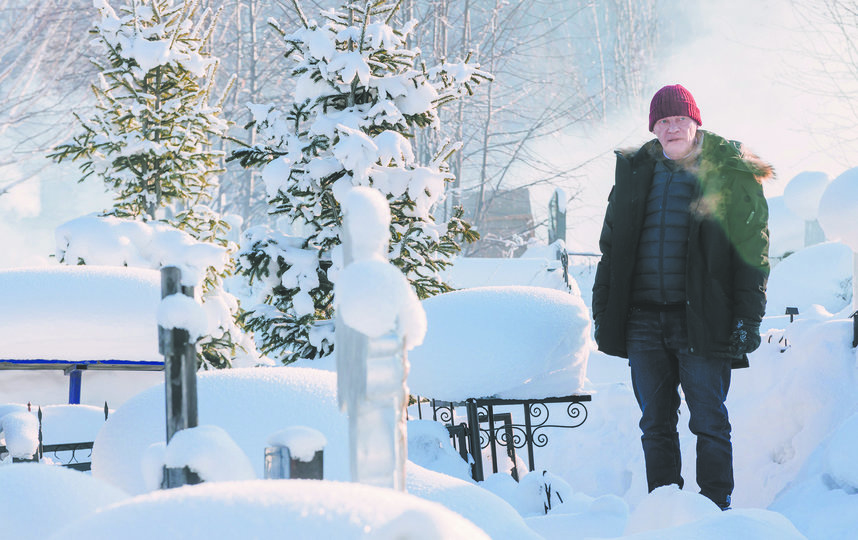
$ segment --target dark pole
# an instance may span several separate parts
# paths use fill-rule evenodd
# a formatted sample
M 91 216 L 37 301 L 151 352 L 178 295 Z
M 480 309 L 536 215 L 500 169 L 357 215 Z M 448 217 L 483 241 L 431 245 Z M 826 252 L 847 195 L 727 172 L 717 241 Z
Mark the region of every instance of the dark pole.
M 850 316 L 853 320 L 853 340 L 852 344 L 853 348 L 858 347 L 858 311 L 856 311 Z
M 566 201 L 561 201 L 559 196 L 560 192 L 555 190 L 549 203 L 549 245 L 558 240 L 566 241 Z
M 166 437 L 167 445 L 177 431 L 198 426 L 196 378 L 196 350 L 187 330 L 174 328 L 166 329 L 159 326 L 159 351 L 165 358 Z M 161 269 L 161 293 L 162 299 L 169 295 L 182 293 L 193 298 L 193 287 L 182 287 L 181 282 L 181 272 L 179 268 L 170 266 Z M 170 488 L 199 482 L 199 478 L 186 467 L 179 469 L 165 468 L 162 488 Z
M 72 366 L 65 369 L 65 371 L 69 378 L 69 391 L 68 404 L 80 404 L 81 389 L 82 383 L 82 366 Z
M 471 454 L 473 460 L 472 467 L 472 478 L 477 481 L 484 481 L 482 464 L 482 460 L 480 438 L 480 425 L 477 407 L 475 399 L 467 399 L 466 406 L 469 428 L 469 439 Z

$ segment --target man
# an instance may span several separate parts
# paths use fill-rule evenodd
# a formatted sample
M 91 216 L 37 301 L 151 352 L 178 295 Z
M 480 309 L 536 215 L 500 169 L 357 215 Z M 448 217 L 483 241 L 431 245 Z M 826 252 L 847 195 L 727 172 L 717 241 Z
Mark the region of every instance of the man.
M 771 167 L 745 151 L 741 144 L 701 130 L 701 114 L 690 92 L 679 84 L 662 87 L 652 98 L 648 127 L 657 137 L 636 149 L 617 153 L 615 185 L 611 193 L 600 238 L 601 256 L 592 293 L 595 335 L 600 351 L 629 359 L 634 392 L 642 413 L 640 424 L 649 491 L 671 483 L 683 487 L 677 426 L 681 384 L 690 413 L 689 428 L 697 437 L 697 482 L 702 493 L 723 509 L 729 508 L 733 486 L 731 431 L 725 402 L 730 384 L 731 368 L 748 366 L 747 355 L 760 345 L 759 325 L 765 311 L 765 288 L 768 275 L 768 210 L 761 183 L 774 175 Z

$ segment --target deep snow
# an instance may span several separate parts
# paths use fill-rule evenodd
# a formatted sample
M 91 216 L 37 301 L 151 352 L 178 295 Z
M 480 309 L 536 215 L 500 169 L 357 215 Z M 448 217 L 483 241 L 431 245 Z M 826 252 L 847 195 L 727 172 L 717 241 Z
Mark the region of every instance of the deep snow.
M 764 321 L 764 345 L 751 356 L 751 369 L 735 371 L 730 396 L 737 484 L 732 511 L 722 514 L 694 491 L 693 436 L 681 425 L 686 490 L 665 488 L 646 495 L 635 405 L 624 360 L 598 354 L 587 337 L 586 389 L 594 394 L 586 424 L 574 430 L 551 432 L 549 444 L 536 452 L 537 470 L 516 483 L 503 472 L 475 485 L 439 423 L 423 420 L 409 422 L 408 496 L 342 482 L 348 478 L 346 418 L 336 405 L 336 380 L 333 371 L 303 367 L 255 368 L 199 373 L 200 423 L 209 434 L 185 445 L 184 455 L 204 454 L 205 447 L 233 441 L 257 478 L 262 478 L 263 450 L 273 434 L 295 425 L 317 430 L 325 437 L 325 481 L 312 489 L 293 489 L 294 481 L 215 482 L 168 492 L 152 491 L 152 447 L 160 442 L 163 462 L 163 387 L 160 383 L 124 402 L 97 433 L 92 476 L 51 467 L 22 464 L 0 467 L 2 484 L 20 486 L 15 505 L 37 500 L 59 509 L 79 490 L 94 494 L 76 505 L 79 522 L 59 511 L 39 524 L 40 530 L 66 539 L 86 530 L 98 537 L 122 523 L 153 535 L 167 530 L 216 538 L 237 531 L 246 536 L 265 536 L 288 524 L 312 538 L 323 530 L 359 537 L 393 538 L 391 531 L 410 531 L 410 538 L 455 537 L 444 528 L 456 523 L 450 509 L 472 521 L 492 538 L 544 538 L 593 537 L 670 538 L 739 536 L 745 538 L 849 538 L 858 522 L 858 468 L 850 453 L 858 444 L 856 357 L 853 349 L 848 264 L 830 264 L 845 246 L 829 242 L 801 250 L 774 268 L 768 302 L 773 311 Z M 77 438 L 70 426 L 78 426 L 82 438 L 91 440 L 104 416 L 100 406 L 45 406 L 45 441 L 64 425 L 63 439 Z M 489 330 L 489 349 L 501 352 L 512 331 L 490 333 L 491 328 L 503 328 L 507 315 L 492 302 L 474 302 L 460 313 L 461 328 L 477 318 Z M 480 371 L 467 364 L 475 358 L 444 358 L 439 364 L 459 386 Z M 593 261 L 573 258 L 572 274 L 579 281 L 582 305 L 588 303 Z M 3 512 L 7 530 L 28 531 L 33 517 L 27 512 Z M 542 510 L 546 477 L 565 498 L 545 516 Z M 511 268 L 548 266 L 543 259 L 510 261 Z M 481 273 L 462 260 L 457 271 L 471 280 Z M 785 304 L 801 307 L 795 323 L 781 313 Z M 236 460 L 223 458 L 198 466 L 214 470 Z M 590 322 L 573 311 L 572 323 L 586 329 Z M 550 348 L 550 336 L 542 335 L 532 346 Z M 163 515 L 161 529 L 153 528 L 151 515 Z M 426 506 L 414 502 L 415 496 L 441 504 Z M 22 413 L 27 407 L 19 405 L 1 411 Z M 427 306 L 430 335 L 434 310 Z M 41 373 L 29 378 L 37 385 Z
M 771 228 L 793 253 L 776 264 L 770 278 L 762 347 L 751 355 L 751 368 L 734 372 L 728 403 L 733 431 L 736 486 L 732 511 L 723 513 L 695 491 L 694 437 L 680 421 L 685 490 L 670 485 L 647 495 L 637 421 L 639 417 L 625 361 L 594 351 L 588 314 L 595 259 L 573 256 L 569 294 L 553 257 L 558 246 L 534 246 L 522 260 L 459 260 L 445 275 L 464 290 L 424 301 L 428 330 L 424 343 L 410 352 L 413 365 L 408 381 L 414 391 L 457 400 L 473 395 L 545 396 L 583 391 L 593 393 L 586 422 L 577 429 L 548 431 L 549 444 L 535 451 L 536 470 L 516 482 L 503 471 L 475 484 L 440 423 L 419 419 L 416 407 L 409 408 L 407 493 L 349 483 L 347 416 L 338 408 L 335 359 L 286 367 L 257 367 L 198 373 L 200 427 L 183 432 L 165 446 L 163 373 L 85 374 L 85 405 L 66 406 L 53 373 L 3 374 L 8 404 L 0 406 L 1 433 L 13 452 L 25 454 L 34 439 L 32 416 L 41 404 L 45 443 L 95 440 L 91 476 L 44 464 L 8 464 L 12 456 L 2 457 L 0 509 L 5 534 L 51 537 L 269 537 L 289 527 L 296 537 L 439 538 L 615 538 L 851 538 L 858 523 L 858 391 L 853 326 L 852 250 L 843 243 L 829 241 L 803 248 L 804 227 L 793 227 L 787 204 L 773 204 Z M 153 345 L 155 339 L 98 341 L 100 328 L 119 334 L 123 309 L 106 319 L 99 316 L 125 288 L 111 289 L 117 282 L 143 283 L 123 301 L 138 325 L 154 327 L 158 303 L 155 272 L 90 268 L 15 270 L 3 273 L 1 294 L 16 303 L 7 313 L 7 341 L 0 341 L 0 356 L 54 355 L 115 357 L 130 345 L 136 358 Z M 314 433 L 312 444 L 302 439 L 297 446 L 324 447 L 324 482 L 262 480 L 264 446 L 293 438 L 283 433 Z M 828 214 L 849 213 L 852 206 L 832 203 L 856 196 L 850 170 L 818 190 Z M 166 492 L 157 489 L 162 465 L 193 467 L 207 482 Z M 825 230 L 851 245 L 853 232 L 840 226 L 842 216 L 819 217 Z M 73 330 L 62 350 L 39 338 L 45 328 Z M 106 394 L 119 396 L 105 423 L 102 405 Z M 35 524 L 32 508 L 54 509 Z M 784 312 L 787 306 L 799 308 L 794 323 Z M 549 415 L 564 414 L 559 406 L 551 406 Z M 526 471 L 520 450 L 517 466 Z M 552 505 L 546 515 L 549 487 Z M 689 417 L 683 403 L 680 418 Z

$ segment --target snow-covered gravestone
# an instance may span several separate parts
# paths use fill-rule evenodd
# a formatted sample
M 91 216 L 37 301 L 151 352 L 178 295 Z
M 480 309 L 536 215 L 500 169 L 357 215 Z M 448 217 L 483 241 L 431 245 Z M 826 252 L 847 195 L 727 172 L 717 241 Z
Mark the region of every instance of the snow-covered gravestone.
M 319 431 L 306 426 L 292 426 L 270 435 L 265 452 L 264 478 L 269 479 L 323 479 L 323 452 L 327 441 L 324 435 Z
M 405 466 L 407 455 L 405 410 L 408 393 L 405 383 L 408 369 L 406 350 L 420 344 L 426 331 L 425 313 L 406 278 L 387 258 L 390 218 L 389 206 L 384 196 L 372 187 L 355 187 L 342 197 L 345 227 L 342 248 L 343 268 L 335 280 L 336 329 L 335 333 L 338 382 L 338 402 L 349 418 L 350 469 L 352 481 L 405 491 Z
M 819 202 L 819 221 L 827 237 L 834 241 L 839 241 L 851 248 L 853 252 L 853 275 L 852 279 L 853 291 L 853 309 L 858 310 L 858 166 L 842 173 L 828 185 Z
M 827 173 L 814 171 L 805 171 L 795 176 L 787 185 L 784 191 L 784 202 L 789 210 L 800 217 L 805 221 L 805 236 L 804 243 L 805 247 L 823 242 L 825 237 L 818 220 L 820 200 L 828 185 L 829 179 Z

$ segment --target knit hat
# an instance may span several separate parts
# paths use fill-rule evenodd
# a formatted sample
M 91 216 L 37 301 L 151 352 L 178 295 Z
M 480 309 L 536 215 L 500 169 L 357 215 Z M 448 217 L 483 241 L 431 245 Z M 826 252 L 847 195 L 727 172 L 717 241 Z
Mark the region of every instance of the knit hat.
M 698 125 L 702 125 L 701 115 L 693 97 L 689 91 L 679 84 L 665 86 L 657 91 L 653 97 L 651 102 L 649 120 L 649 131 L 652 132 L 655 124 L 660 119 L 671 116 L 685 116 L 694 120 Z

